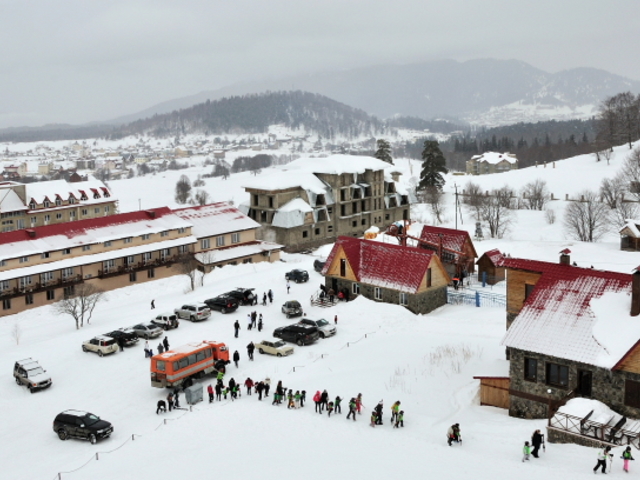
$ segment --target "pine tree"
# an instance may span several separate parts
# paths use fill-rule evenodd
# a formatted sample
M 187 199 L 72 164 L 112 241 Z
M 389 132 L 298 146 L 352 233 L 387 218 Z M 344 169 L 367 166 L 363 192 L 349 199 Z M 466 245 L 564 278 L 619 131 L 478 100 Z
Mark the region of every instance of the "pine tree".
M 378 159 L 388 163 L 393 164 L 393 159 L 391 155 L 391 147 L 388 141 L 381 139 L 377 139 L 377 149 L 375 153 L 374 157 Z
M 418 188 L 420 191 L 432 187 L 441 188 L 446 183 L 442 175 L 448 173 L 446 166 L 446 161 L 437 141 L 427 141 L 424 142 L 424 148 L 422 154 L 423 163 Z

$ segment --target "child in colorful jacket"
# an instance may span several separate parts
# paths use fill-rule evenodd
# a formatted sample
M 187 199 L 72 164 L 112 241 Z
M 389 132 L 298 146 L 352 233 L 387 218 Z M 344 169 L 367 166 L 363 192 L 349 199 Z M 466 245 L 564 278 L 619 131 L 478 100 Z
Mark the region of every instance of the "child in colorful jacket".
M 401 410 L 397 415 L 395 425 L 394 423 L 394 428 L 398 428 L 399 426 L 403 427 L 404 411 Z
M 530 442 L 526 441 L 523 448 L 523 457 L 522 461 L 523 463 L 526 459 L 528 461 L 530 457 L 531 452 L 531 448 L 529 443 Z
M 623 467 L 624 471 L 628 473 L 629 471 L 629 461 L 633 461 L 634 459 L 632 456 L 631 452 L 631 448 L 629 445 L 622 454 L 621 458 L 623 459 Z

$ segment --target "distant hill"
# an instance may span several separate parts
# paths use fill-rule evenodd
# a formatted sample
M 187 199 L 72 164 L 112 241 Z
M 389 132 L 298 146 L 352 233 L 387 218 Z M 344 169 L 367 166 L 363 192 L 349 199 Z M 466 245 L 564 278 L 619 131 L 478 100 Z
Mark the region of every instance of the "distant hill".
M 606 97 L 628 90 L 640 94 L 640 82 L 592 68 L 576 68 L 552 74 L 536 68 L 524 62 L 513 60 L 480 59 L 463 62 L 444 60 L 405 65 L 386 65 L 292 77 L 269 81 L 258 81 L 231 86 L 161 103 L 144 111 L 114 120 L 113 123 L 121 123 L 189 107 L 195 104 L 230 96 L 272 91 L 290 90 L 292 85 L 297 89 L 320 94 L 368 112 L 381 118 L 388 118 L 396 115 L 419 117 L 424 119 L 441 118 L 457 118 L 463 121 L 489 126 L 556 119 L 588 118 L 594 114 L 596 106 Z
M 166 136 L 189 133 L 219 134 L 232 133 L 266 133 L 270 125 L 283 125 L 291 129 L 318 135 L 325 139 L 333 139 L 337 137 L 355 138 L 364 135 L 374 135 L 386 132 L 385 123 L 361 110 L 353 108 L 324 96 L 300 91 L 292 92 L 273 92 L 225 98 L 213 101 L 209 100 L 191 107 L 142 119 L 114 129 L 110 136 L 115 138 L 135 134 L 147 133 L 156 136 Z

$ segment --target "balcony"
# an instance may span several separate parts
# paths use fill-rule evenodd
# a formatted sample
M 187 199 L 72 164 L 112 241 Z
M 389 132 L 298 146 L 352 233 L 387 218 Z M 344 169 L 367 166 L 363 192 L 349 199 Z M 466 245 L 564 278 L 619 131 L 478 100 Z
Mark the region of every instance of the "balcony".
M 55 288 L 65 287 L 71 285 L 84 282 L 83 281 L 82 275 L 74 275 L 63 278 L 60 278 L 41 283 L 39 282 L 23 287 L 16 287 L 4 290 L 0 292 L 0 297 L 9 297 L 9 298 L 21 296 L 30 293 L 37 293 Z
M 169 267 L 178 260 L 177 254 L 163 259 L 158 258 L 126 265 L 117 266 L 104 270 L 98 270 L 98 278 L 108 278 L 133 272 L 144 270 L 161 266 L 165 266 Z

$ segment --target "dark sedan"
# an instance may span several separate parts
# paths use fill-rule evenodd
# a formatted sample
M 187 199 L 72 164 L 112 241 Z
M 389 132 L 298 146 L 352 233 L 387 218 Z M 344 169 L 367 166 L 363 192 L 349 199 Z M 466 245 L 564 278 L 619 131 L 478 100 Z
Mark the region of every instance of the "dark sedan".
M 285 279 L 287 280 L 291 280 L 297 283 L 306 282 L 309 280 L 309 275 L 307 271 L 305 270 L 295 269 L 285 274 Z
M 319 339 L 319 332 L 316 327 L 299 324 L 294 324 L 288 326 L 280 327 L 274 330 L 273 336 L 289 342 L 295 343 L 299 346 L 308 345 Z
M 215 310 L 219 311 L 223 314 L 233 312 L 238 309 L 239 303 L 236 299 L 228 295 L 221 295 L 216 297 L 208 299 L 203 301 L 211 310 Z
M 132 346 L 138 343 L 139 339 L 138 335 L 134 331 L 121 329 L 110 332 L 104 335 L 115 339 L 119 344 L 121 340 L 124 346 Z

